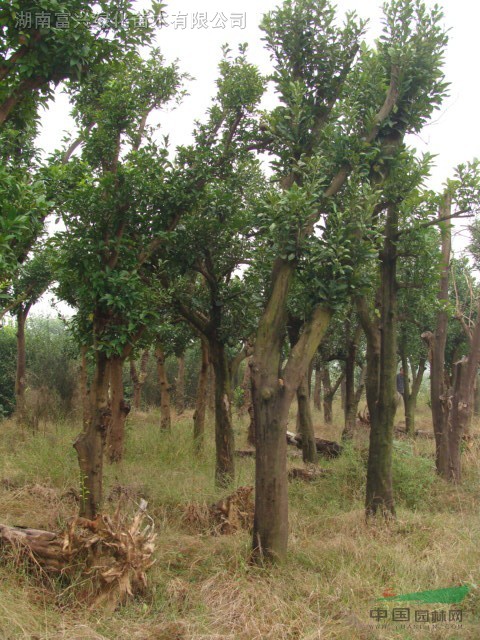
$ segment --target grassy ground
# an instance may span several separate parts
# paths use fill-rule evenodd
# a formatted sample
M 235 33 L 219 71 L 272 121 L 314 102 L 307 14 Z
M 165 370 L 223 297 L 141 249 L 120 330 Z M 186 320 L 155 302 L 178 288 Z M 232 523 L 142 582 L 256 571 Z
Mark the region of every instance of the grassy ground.
M 480 590 L 475 585 L 462 605 L 463 619 L 461 629 L 448 622 L 449 605 L 408 605 L 413 623 L 416 609 L 446 610 L 447 621 L 434 626 L 419 622 L 410 629 L 390 620 L 383 629 L 370 616 L 371 609 L 387 608 L 391 619 L 393 605 L 376 601 L 388 587 L 399 593 L 448 587 L 465 583 L 480 584 L 480 448 L 477 441 L 464 452 L 464 482 L 461 487 L 451 487 L 435 476 L 433 465 L 433 441 L 404 439 L 395 442 L 394 477 L 398 519 L 392 524 L 377 523 L 365 525 L 363 513 L 367 432 L 361 428 L 355 442 L 339 459 L 321 464 L 332 472 L 310 485 L 297 480 L 290 483 L 290 526 L 289 559 L 282 567 L 265 570 L 248 564 L 250 537 L 247 533 L 214 537 L 185 518 L 186 506 L 210 504 L 223 495 L 213 486 L 213 442 L 210 436 L 206 454 L 199 460 L 192 455 L 190 414 L 176 421 L 171 435 L 166 436 L 158 431 L 159 417 L 155 411 L 134 415 L 128 424 L 127 457 L 120 465 L 106 469 L 106 510 L 113 510 L 122 495 L 128 510 L 141 495 L 147 499 L 158 530 L 156 563 L 150 571 L 147 596 L 132 602 L 111 616 L 81 608 L 73 591 L 60 584 L 41 585 L 19 568 L 0 563 L 0 639 L 62 639 L 197 640 L 268 640 L 471 639 L 480 639 Z M 69 490 L 79 484 L 76 460 L 71 443 L 79 427 L 71 424 L 48 424 L 37 436 L 20 432 L 12 422 L 0 423 L 0 522 L 49 529 L 61 527 L 77 508 Z M 237 460 L 237 486 L 253 483 L 253 459 Z M 340 423 L 325 428 L 316 414 L 318 436 L 339 439 Z M 238 419 L 237 447 L 244 446 L 245 425 Z M 431 428 L 426 408 L 419 413 L 420 428 Z M 292 450 L 288 466 L 302 466 L 301 461 Z

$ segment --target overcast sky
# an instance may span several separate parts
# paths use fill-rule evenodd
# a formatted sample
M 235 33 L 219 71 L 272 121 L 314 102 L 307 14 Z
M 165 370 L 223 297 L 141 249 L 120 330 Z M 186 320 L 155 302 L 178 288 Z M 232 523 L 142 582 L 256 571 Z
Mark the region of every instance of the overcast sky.
M 275 0 L 185 0 L 166 7 L 167 25 L 159 30 L 157 43 L 167 61 L 178 59 L 180 68 L 195 78 L 187 86 L 189 93 L 181 105 L 157 116 L 153 121 L 161 123 L 161 133 L 168 134 L 172 147 L 189 141 L 194 119 L 202 119 L 214 93 L 222 44 L 228 43 L 232 50 L 240 43 L 248 42 L 250 59 L 267 73 L 270 61 L 261 41 L 262 34 L 258 27 L 262 15 L 277 6 Z M 480 128 L 477 124 L 480 92 L 476 67 L 480 58 L 480 38 L 478 31 L 480 20 L 480 4 L 465 0 L 444 0 L 440 5 L 444 7 L 445 24 L 450 30 L 450 39 L 445 58 L 446 77 L 451 84 L 448 97 L 420 136 L 410 139 L 410 144 L 423 151 L 427 150 L 437 156 L 430 184 L 432 188 L 439 189 L 444 181 L 452 176 L 454 166 L 480 155 Z M 49 108 L 43 114 L 39 144 L 47 153 L 60 146 L 65 133 L 73 130 L 66 96 L 59 90 Z M 374 0 L 340 0 L 337 4 L 341 16 L 346 11 L 355 10 L 362 17 L 370 19 L 368 39 L 376 38 L 381 29 L 381 3 Z M 149 6 L 143 0 L 138 3 L 139 9 Z M 427 5 L 435 4 L 427 0 Z M 42 303 L 41 310 L 46 311 Z

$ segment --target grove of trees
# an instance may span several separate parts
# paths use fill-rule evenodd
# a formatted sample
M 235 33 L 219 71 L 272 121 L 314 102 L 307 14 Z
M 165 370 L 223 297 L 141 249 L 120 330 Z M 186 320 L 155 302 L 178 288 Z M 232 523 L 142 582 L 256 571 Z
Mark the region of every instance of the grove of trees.
M 390 0 L 384 5 L 383 32 L 373 44 L 366 38 L 367 23 L 355 14 L 340 16 L 330 0 L 287 0 L 264 16 L 261 26 L 272 72 L 264 77 L 243 44 L 236 52 L 225 46 L 219 61 L 216 88 L 207 114 L 195 113 L 195 99 L 185 91 L 189 73 L 154 46 L 155 26 L 136 25 L 132 17 L 115 30 L 94 20 L 96 6 L 79 0 L 61 3 L 72 14 L 82 12 L 88 16 L 75 31 L 18 25 L 18 14 L 30 6 L 21 0 L 0 8 L 0 317 L 16 319 L 0 328 L 0 411 L 27 425 L 26 388 L 37 385 L 39 363 L 57 356 L 50 383 L 66 416 L 77 393 L 83 424 L 74 444 L 80 469 L 81 515 L 92 520 L 102 511 L 104 460 L 117 466 L 124 454 L 128 412 L 152 404 L 161 405 L 161 420 L 150 428 L 171 430 L 171 393 L 179 415 L 186 403 L 195 410 L 192 428 L 192 455 L 200 456 L 205 446 L 206 410 L 211 405 L 215 424 L 215 484 L 227 489 L 235 480 L 235 406 L 251 415 L 250 439 L 255 448 L 255 508 L 251 559 L 260 564 L 285 560 L 288 544 L 287 432 L 292 404 L 297 401 L 304 462 L 315 465 L 319 459 L 310 402 L 320 409 L 321 392 L 328 424 L 333 396 L 341 390 L 344 398 L 344 445 L 355 438 L 360 398 L 365 389 L 370 429 L 365 498 L 365 517 L 395 518 L 392 460 L 399 367 L 403 368 L 406 432 L 415 435 L 415 406 L 423 378 L 428 371 L 437 472 L 446 482 L 461 483 L 462 442 L 469 436 L 480 357 L 480 291 L 476 278 L 480 254 L 480 166 L 466 158 L 437 194 L 427 187 L 434 159 L 411 147 L 412 134 L 420 134 L 449 91 L 443 68 L 448 35 L 441 10 L 417 0 Z M 47 159 L 36 146 L 41 109 L 60 82 L 67 92 L 76 132 Z M 190 143 L 171 150 L 166 132 L 151 124 L 156 113 L 188 100 L 196 118 Z M 55 322 L 55 349 L 48 349 L 51 327 L 28 313 L 47 288 L 75 310 L 71 318 Z M 452 255 L 452 221 L 465 218 L 471 234 L 465 258 Z M 275 107 L 264 110 L 262 100 L 268 90 L 276 97 Z M 58 12 L 58 2 L 42 2 L 43 11 Z M 122 2 L 124 12 L 133 14 L 133 2 Z M 104 12 L 117 3 L 102 2 Z M 162 10 L 154 2 L 152 16 Z M 15 358 L 16 371 L 6 365 Z

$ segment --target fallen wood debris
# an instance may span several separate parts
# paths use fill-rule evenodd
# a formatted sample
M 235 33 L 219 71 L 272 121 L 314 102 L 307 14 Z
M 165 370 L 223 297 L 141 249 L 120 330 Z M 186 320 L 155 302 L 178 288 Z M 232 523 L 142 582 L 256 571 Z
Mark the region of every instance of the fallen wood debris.
M 65 530 L 59 533 L 0 524 L 0 557 L 24 563 L 26 560 L 32 569 L 46 575 L 57 574 L 73 578 L 79 575 L 89 578 L 88 602 L 92 608 L 102 606 L 111 611 L 137 593 L 143 591 L 146 585 L 146 572 L 154 562 L 155 537 L 153 521 L 149 518 L 149 523 L 144 525 L 147 502 L 141 501 L 139 510 L 130 522 L 117 511 L 113 518 L 107 515 L 99 515 L 94 521 L 78 517 L 73 518 Z
M 335 442 L 319 438 L 315 438 L 317 452 L 326 458 L 336 458 L 341 454 L 343 447 Z M 287 443 L 295 446 L 300 450 L 302 447 L 302 438 L 300 434 L 295 434 L 288 431 L 286 433 Z
M 206 502 L 201 503 L 193 502 L 185 506 L 182 519 L 185 524 L 194 531 L 216 535 L 229 535 L 241 530 L 250 531 L 253 527 L 254 508 L 253 493 L 253 486 L 244 486 L 238 488 L 235 492 L 210 506 Z
M 235 456 L 242 458 L 249 457 L 255 457 L 255 450 L 247 449 L 243 450 L 236 450 L 235 452 Z
M 254 489 L 253 486 L 244 486 L 238 488 L 235 492 L 211 506 L 210 511 L 214 524 L 214 533 L 218 533 L 223 535 L 235 533 L 240 530 L 253 530 L 254 507 L 253 494 Z
M 302 480 L 308 482 L 312 482 L 331 473 L 331 470 L 325 469 L 319 469 L 313 468 L 309 469 L 299 468 L 293 468 L 288 471 L 288 478 L 291 480 L 295 479 Z

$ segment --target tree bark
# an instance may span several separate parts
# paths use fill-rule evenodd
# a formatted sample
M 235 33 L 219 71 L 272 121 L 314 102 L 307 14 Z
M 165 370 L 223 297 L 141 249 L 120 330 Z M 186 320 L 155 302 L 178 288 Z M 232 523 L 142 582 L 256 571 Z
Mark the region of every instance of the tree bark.
M 310 397 L 308 391 L 307 377 L 304 376 L 297 390 L 297 397 L 299 421 L 299 433 L 302 439 L 302 456 L 304 462 L 314 464 L 318 463 L 318 459 L 313 422 L 310 407 Z
M 357 300 L 357 309 L 367 340 L 367 402 L 371 420 L 370 440 L 367 473 L 366 500 L 365 504 L 367 517 L 380 513 L 386 518 L 394 516 L 395 510 L 393 497 L 392 472 L 393 425 L 396 406 L 397 333 L 397 287 L 396 278 L 397 256 L 396 240 L 398 229 L 398 210 L 393 204 L 387 208 L 387 217 L 385 225 L 383 249 L 380 254 L 380 287 L 377 298 L 380 314 L 380 318 L 371 321 L 364 298 Z
M 456 483 L 461 482 L 461 443 L 464 435 L 468 430 L 473 410 L 474 398 L 474 389 L 480 357 L 480 302 L 479 302 L 476 322 L 470 340 L 468 356 L 455 363 L 455 383 L 453 391 L 452 406 L 450 417 L 448 434 L 449 446 L 449 480 Z
M 95 372 L 89 395 L 90 399 L 89 417 L 73 445 L 77 452 L 81 475 L 80 482 L 80 515 L 93 520 L 99 511 L 102 500 L 103 474 L 103 455 L 106 439 L 108 424 L 111 412 L 108 401 L 108 359 L 104 353 L 97 351 L 95 357 Z
M 17 342 L 17 354 L 16 375 L 15 390 L 16 412 L 16 416 L 19 422 L 23 424 L 26 419 L 26 405 L 25 401 L 26 379 L 26 355 L 25 328 L 28 312 L 22 304 L 18 309 L 16 314 L 17 322 L 17 330 L 16 334 Z
M 437 314 L 436 326 L 434 334 L 427 332 L 421 336 L 427 341 L 429 348 L 431 392 L 431 407 L 436 446 L 436 468 L 439 475 L 446 479 L 450 479 L 450 457 L 448 431 L 449 417 L 449 392 L 445 374 L 445 352 L 447 336 L 448 313 L 446 309 L 449 298 L 449 281 L 451 246 L 451 222 L 447 221 L 440 225 L 441 231 L 441 242 L 442 266 L 438 298 L 440 309 Z M 440 220 L 450 217 L 452 202 L 451 194 L 447 194 L 440 208 L 439 215 Z
M 332 387 L 332 384 L 328 365 L 322 368 L 323 401 L 324 417 L 325 424 L 331 424 L 333 419 L 333 399 L 344 378 L 345 373 L 341 372 Z
M 183 415 L 185 408 L 185 356 L 186 355 L 182 354 L 177 358 L 178 368 L 175 389 L 175 403 L 176 411 L 177 415 Z
M 331 381 L 329 369 L 328 365 L 322 368 L 322 376 L 323 398 L 323 405 L 324 421 L 327 425 L 332 423 L 333 412 L 332 409 L 333 399 Z
M 130 359 L 130 374 L 133 385 L 133 407 L 135 410 L 139 410 L 141 406 L 141 392 L 146 379 L 148 362 L 150 355 L 149 349 L 145 349 L 141 355 L 140 364 L 140 372 L 137 371 L 135 360 L 133 356 Z
M 350 327 L 348 332 L 352 338 L 347 341 L 347 350 L 345 364 L 345 398 L 344 421 L 344 428 L 342 434 L 342 440 L 347 440 L 352 439 L 356 423 L 356 417 L 358 405 L 357 396 L 355 392 L 355 366 L 359 340 L 361 335 L 361 326 L 357 326 L 353 337 L 350 333 Z
M 258 328 L 254 348 L 252 372 L 252 397 L 254 410 L 256 433 L 255 480 L 255 509 L 252 559 L 260 564 L 266 561 L 281 561 L 286 557 L 288 537 L 288 508 L 286 458 L 286 431 L 289 407 L 325 332 L 331 316 L 331 311 L 319 307 L 315 308 L 298 341 L 292 349 L 283 372 L 283 378 L 279 378 L 278 374 L 286 326 L 287 314 L 286 302 L 294 268 L 292 264 L 277 258 L 272 277 L 272 289 Z
M 194 428 L 193 432 L 194 444 L 194 449 L 196 453 L 200 453 L 203 449 L 205 432 L 205 419 L 207 400 L 207 382 L 209 366 L 209 356 L 208 345 L 203 338 L 201 341 L 201 364 L 199 374 L 196 398 L 196 404 L 193 419 Z
M 231 383 L 231 373 L 224 345 L 211 336 L 209 340 L 209 350 L 215 376 L 215 428 L 216 458 L 215 481 L 217 486 L 226 487 L 235 479 L 235 461 L 234 456 L 235 446 L 232 420 L 231 403 L 232 390 Z
M 322 392 L 321 369 L 320 359 L 317 356 L 315 359 L 315 367 L 314 365 L 315 377 L 314 383 L 313 400 L 314 408 L 319 411 L 321 410 Z
M 109 363 L 110 391 L 111 395 L 110 399 L 111 413 L 107 435 L 107 453 L 109 462 L 114 463 L 122 460 L 124 453 L 125 429 L 126 420 L 130 411 L 130 407 L 124 398 L 123 370 L 124 360 L 122 357 L 112 357 Z
M 170 387 L 167 376 L 165 365 L 165 357 L 163 349 L 161 345 L 157 344 L 155 355 L 157 362 L 157 372 L 160 390 L 160 407 L 161 415 L 160 428 L 167 431 L 171 431 Z
M 80 373 L 80 391 L 82 407 L 82 418 L 84 426 L 88 422 L 89 418 L 90 405 L 89 396 L 88 371 L 87 362 L 87 355 L 88 347 L 84 344 L 81 348 Z
M 426 367 L 426 358 L 419 358 L 417 371 L 413 370 L 413 366 L 409 366 L 408 358 L 403 348 L 400 349 L 402 366 L 404 373 L 404 390 L 403 399 L 405 410 L 405 417 L 406 433 L 413 435 L 415 432 L 415 415 L 418 395 Z M 413 379 L 411 388 L 408 373 L 411 368 Z

